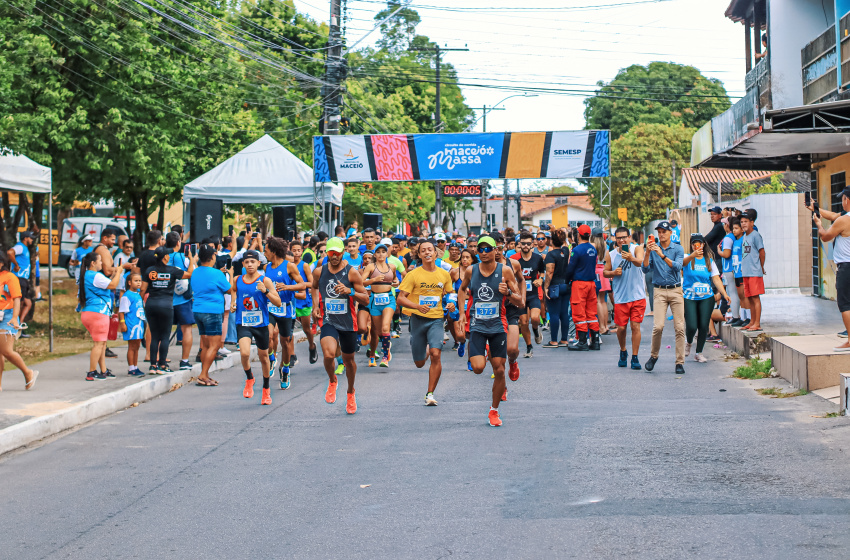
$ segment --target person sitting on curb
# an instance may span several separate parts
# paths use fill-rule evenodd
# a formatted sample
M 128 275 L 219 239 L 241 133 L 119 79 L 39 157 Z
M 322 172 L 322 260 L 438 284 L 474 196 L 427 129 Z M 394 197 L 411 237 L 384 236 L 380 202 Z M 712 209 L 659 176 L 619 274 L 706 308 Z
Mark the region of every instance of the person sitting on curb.
M 837 304 L 846 329 L 850 329 L 850 216 L 845 214 L 850 210 L 850 186 L 839 193 L 845 216 L 840 214 L 820 209 L 820 217 L 813 213 L 813 221 L 818 229 L 818 233 L 821 240 L 826 243 L 834 240 L 833 258 L 837 268 L 836 281 Z M 833 350 L 843 352 L 850 351 L 850 339 L 848 341 L 834 348 Z M 822 218 L 832 221 L 830 228 L 825 230 L 822 224 Z

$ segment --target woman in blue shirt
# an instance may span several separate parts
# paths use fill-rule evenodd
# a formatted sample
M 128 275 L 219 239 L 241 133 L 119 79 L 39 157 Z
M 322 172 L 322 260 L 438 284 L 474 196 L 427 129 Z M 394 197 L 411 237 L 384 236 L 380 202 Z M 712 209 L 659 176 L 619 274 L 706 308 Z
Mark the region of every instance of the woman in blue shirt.
M 201 346 L 200 350 L 202 369 L 196 384 L 200 386 L 217 386 L 219 382 L 209 377 L 209 370 L 216 356 L 221 340 L 225 299 L 225 294 L 231 290 L 231 286 L 223 272 L 215 268 L 216 258 L 216 250 L 214 245 L 206 244 L 199 247 L 198 253 L 200 265 L 194 272 L 192 276 L 193 293 L 192 310 L 201 338 Z
M 685 255 L 683 262 L 683 281 L 684 311 L 686 327 L 686 347 L 685 356 L 689 355 L 695 333 L 697 337 L 697 343 L 695 361 L 702 363 L 708 362 L 702 353 L 709 331 L 709 324 L 714 308 L 715 299 L 712 284 L 725 300 L 729 302 L 730 298 L 726 292 L 720 279 L 720 274 L 716 266 L 714 254 L 700 234 L 692 234 L 690 240 L 690 254 Z
M 90 368 L 86 375 L 86 381 L 102 380 L 115 377 L 106 366 L 105 353 L 111 316 L 113 312 L 114 297 L 113 292 L 118 286 L 123 269 L 115 266 L 111 279 L 106 277 L 101 271 L 103 264 L 99 254 L 92 252 L 83 257 L 79 287 L 79 302 L 82 309 L 81 318 L 83 324 L 91 335 L 94 342 L 90 355 Z M 96 371 L 98 363 L 100 367 L 100 372 Z

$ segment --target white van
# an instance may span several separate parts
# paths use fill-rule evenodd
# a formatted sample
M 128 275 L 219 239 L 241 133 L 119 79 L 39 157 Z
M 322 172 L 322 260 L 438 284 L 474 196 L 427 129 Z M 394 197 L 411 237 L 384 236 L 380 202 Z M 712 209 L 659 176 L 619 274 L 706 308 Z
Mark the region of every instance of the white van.
M 69 268 L 70 258 L 77 247 L 80 239 L 86 235 L 92 235 L 94 246 L 99 242 L 102 230 L 107 227 L 116 230 L 117 234 L 129 235 L 126 229 L 126 222 L 122 223 L 112 218 L 92 217 L 73 217 L 67 218 L 63 221 L 60 242 L 59 266 L 69 270 L 69 275 L 73 272 Z

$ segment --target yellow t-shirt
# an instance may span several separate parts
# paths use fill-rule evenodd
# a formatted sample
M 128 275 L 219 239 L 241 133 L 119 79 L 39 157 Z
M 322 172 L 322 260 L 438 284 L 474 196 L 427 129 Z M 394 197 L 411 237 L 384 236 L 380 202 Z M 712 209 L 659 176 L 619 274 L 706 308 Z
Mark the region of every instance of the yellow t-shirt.
M 425 304 L 431 306 L 431 310 L 424 316 L 417 310 L 407 308 L 403 308 L 403 313 L 408 316 L 414 314 L 428 318 L 440 319 L 444 316 L 442 301 L 443 294 L 453 292 L 452 282 L 449 273 L 440 268 L 436 268 L 434 272 L 429 272 L 419 266 L 406 275 L 402 281 L 399 290 L 409 293 L 409 299 L 418 305 Z
M 400 259 L 407 254 L 410 253 L 410 249 L 409 249 L 406 247 L 399 251 L 397 256 Z

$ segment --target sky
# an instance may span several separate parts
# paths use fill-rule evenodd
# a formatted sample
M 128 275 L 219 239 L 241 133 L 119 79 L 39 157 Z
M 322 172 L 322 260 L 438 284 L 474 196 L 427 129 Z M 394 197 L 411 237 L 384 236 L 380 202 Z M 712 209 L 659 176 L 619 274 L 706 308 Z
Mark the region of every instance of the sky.
M 469 52 L 449 52 L 443 58 L 457 69 L 467 103 L 476 108 L 497 104 L 505 110 L 488 112 L 487 132 L 579 130 L 584 127 L 584 101 L 599 80 L 611 81 L 620 69 L 633 64 L 645 65 L 653 61 L 667 61 L 695 66 L 707 77 L 720 79 L 734 102 L 743 94 L 745 73 L 743 26 L 723 17 L 730 0 L 526 0 L 522 2 L 503 0 L 413 0 L 411 7 L 419 12 L 422 21 L 416 31 L 444 47 L 469 48 Z M 362 38 L 374 25 L 373 16 L 387 5 L 384 0 L 348 0 L 347 43 L 352 44 Z M 573 90 L 566 94 L 551 94 L 503 99 L 518 93 L 473 86 L 492 84 Z M 318 21 L 328 21 L 330 3 L 320 0 L 294 0 L 296 7 Z M 375 30 L 362 44 L 374 44 L 381 34 Z M 478 120 L 474 130 L 482 131 L 484 121 Z

